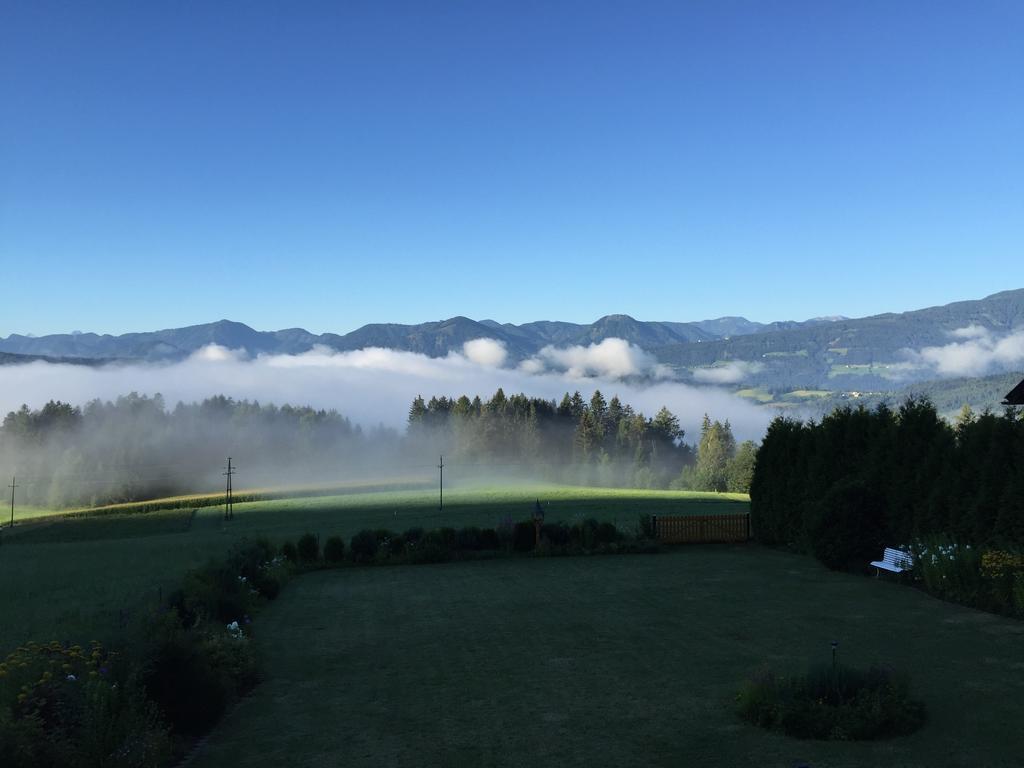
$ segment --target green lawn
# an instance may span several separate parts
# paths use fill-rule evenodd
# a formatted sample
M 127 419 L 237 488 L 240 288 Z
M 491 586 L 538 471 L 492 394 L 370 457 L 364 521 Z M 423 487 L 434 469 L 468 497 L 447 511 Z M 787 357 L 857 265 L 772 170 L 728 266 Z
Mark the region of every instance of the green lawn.
M 1021 766 L 1024 744 L 1024 624 L 935 600 L 902 585 L 826 571 L 809 558 L 751 547 L 689 547 L 667 555 L 496 560 L 429 566 L 382 567 L 321 572 L 296 579 L 257 621 L 257 639 L 269 677 L 214 731 L 194 767 L 270 765 L 433 766 L 794 766 L 805 762 L 817 768 L 977 766 Z M 831 641 L 838 639 L 843 660 L 852 664 L 887 663 L 910 672 L 915 692 L 928 704 L 930 723 L 911 737 L 872 743 L 800 742 L 741 723 L 733 714 L 733 698 L 740 681 L 766 664 L 779 671 L 802 671 L 809 661 L 828 661 Z
M 416 526 L 493 526 L 506 515 L 517 521 L 528 518 L 538 497 L 552 520 L 570 521 L 591 516 L 633 528 L 640 514 L 744 512 L 749 507 L 745 496 L 533 485 L 514 487 L 470 488 L 446 492 L 445 509 L 440 512 L 434 492 L 408 490 L 257 502 L 235 505 L 235 521 L 225 525 L 220 508 L 185 509 L 133 514 L 40 519 L 0 534 L 0 656 L 24 641 L 107 639 L 118 627 L 122 611 L 131 611 L 180 584 L 184 571 L 225 555 L 232 543 L 244 537 L 264 536 L 279 543 L 308 531 L 324 537 L 337 534 L 347 538 L 362 528 L 389 528 L 400 531 Z

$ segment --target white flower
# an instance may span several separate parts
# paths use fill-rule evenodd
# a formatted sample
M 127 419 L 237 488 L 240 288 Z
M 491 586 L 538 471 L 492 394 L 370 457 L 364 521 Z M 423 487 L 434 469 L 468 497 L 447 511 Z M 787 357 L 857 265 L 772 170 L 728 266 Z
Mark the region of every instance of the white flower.
M 77 677 L 73 674 L 69 674 L 66 676 L 66 680 L 73 682 L 77 681 Z

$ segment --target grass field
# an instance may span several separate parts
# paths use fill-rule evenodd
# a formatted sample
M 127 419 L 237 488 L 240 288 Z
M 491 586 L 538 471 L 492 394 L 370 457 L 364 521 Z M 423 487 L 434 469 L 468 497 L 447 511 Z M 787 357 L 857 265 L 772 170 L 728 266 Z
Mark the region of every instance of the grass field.
M 181 509 L 135 514 L 50 518 L 20 525 L 0 535 L 0 655 L 26 640 L 48 641 L 52 639 L 83 641 L 108 638 L 118 627 L 122 611 L 131 611 L 178 585 L 186 570 L 225 555 L 232 543 L 244 537 L 264 536 L 279 543 L 308 531 L 325 537 L 336 534 L 348 537 L 363 528 L 389 528 L 400 531 L 416 526 L 493 526 L 506 515 L 514 520 L 527 519 L 539 497 L 551 521 L 570 521 L 591 516 L 632 528 L 641 513 L 674 514 L 747 511 L 746 496 L 532 485 L 500 488 L 471 488 L 446 492 L 444 512 L 439 510 L 435 493 L 411 490 L 256 502 L 236 505 L 234 521 L 225 525 L 220 508 Z
M 941 602 L 897 584 L 828 572 L 808 558 L 752 547 L 691 547 L 666 555 L 512 560 L 322 572 L 294 580 L 259 621 L 257 641 L 266 661 L 269 678 L 216 729 L 194 766 L 319 765 L 386 766 L 794 766 L 805 762 L 817 768 L 976 766 L 1021 766 L 1024 743 L 1024 624 Z M 766 664 L 779 671 L 802 671 L 810 661 L 827 662 L 832 639 L 838 640 L 843 661 L 853 664 L 888 663 L 910 673 L 915 693 L 927 703 L 931 720 L 910 737 L 872 743 L 800 742 L 744 724 L 733 715 L 733 698 L 740 681 Z

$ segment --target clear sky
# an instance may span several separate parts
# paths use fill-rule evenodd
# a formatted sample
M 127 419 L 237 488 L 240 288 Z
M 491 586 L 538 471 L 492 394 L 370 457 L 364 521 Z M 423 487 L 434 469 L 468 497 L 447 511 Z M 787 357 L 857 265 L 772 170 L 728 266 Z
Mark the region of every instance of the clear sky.
M 1024 2 L 910 1 L 495 2 L 462 0 L 396 2 L 60 2 L 0 0 L 0 333 L 149 330 L 229 317 L 265 330 L 294 326 L 342 333 L 368 322 L 418 322 L 458 315 L 518 322 L 547 318 L 586 322 L 616 311 L 651 320 L 692 320 L 737 313 L 761 321 L 913 309 L 1024 286 Z

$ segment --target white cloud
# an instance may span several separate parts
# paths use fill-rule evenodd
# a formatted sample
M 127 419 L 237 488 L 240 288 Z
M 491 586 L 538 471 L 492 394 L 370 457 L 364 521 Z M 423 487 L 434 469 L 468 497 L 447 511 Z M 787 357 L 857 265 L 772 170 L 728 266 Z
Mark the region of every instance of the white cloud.
M 726 392 L 665 380 L 653 383 L 623 382 L 620 377 L 660 370 L 652 357 L 618 339 L 614 342 L 553 352 L 515 369 L 492 367 L 495 355 L 478 356 L 476 361 L 456 352 L 442 358 L 377 348 L 342 353 L 321 346 L 301 355 L 263 355 L 249 359 L 219 350 L 205 350 L 177 363 L 85 366 L 37 362 L 0 368 L 0 416 L 24 403 L 36 409 L 52 398 L 79 404 L 95 398 L 112 399 L 129 392 L 162 393 L 170 406 L 179 401 L 197 401 L 216 394 L 265 402 L 307 404 L 320 408 L 335 408 L 361 425 L 403 427 L 410 402 L 416 396 L 478 394 L 488 398 L 497 388 L 555 400 L 578 388 L 587 400 L 597 388 L 608 398 L 617 393 L 622 400 L 652 416 L 663 404 L 677 414 L 691 439 L 697 434 L 703 413 L 731 420 L 738 438 L 759 438 L 772 414 Z
M 1024 328 L 1002 336 L 997 336 L 982 326 L 972 325 L 951 331 L 950 337 L 963 340 L 940 346 L 925 347 L 919 350 L 906 350 L 910 359 L 922 367 L 929 367 L 942 376 L 978 376 L 997 370 L 1014 368 L 1024 364 Z
M 716 384 L 734 384 L 742 381 L 752 374 L 756 373 L 762 369 L 763 365 L 759 363 L 743 361 L 732 361 L 723 365 L 697 369 L 693 373 L 694 380 L 701 383 Z
M 194 352 L 189 359 L 197 361 L 214 362 L 221 362 L 242 360 L 249 357 L 244 349 L 232 349 L 216 344 L 209 344 Z
M 479 338 L 466 342 L 463 346 L 463 354 L 470 361 L 486 367 L 499 368 L 505 363 L 508 353 L 504 341 L 487 338 Z
M 572 378 L 601 377 L 619 379 L 631 376 L 648 375 L 662 378 L 668 374 L 668 369 L 658 363 L 656 358 L 640 348 L 620 338 L 607 338 L 602 341 L 588 346 L 577 345 L 560 348 L 549 345 L 540 350 L 537 356 L 525 362 L 520 369 L 532 372 L 547 369 L 562 372 Z

